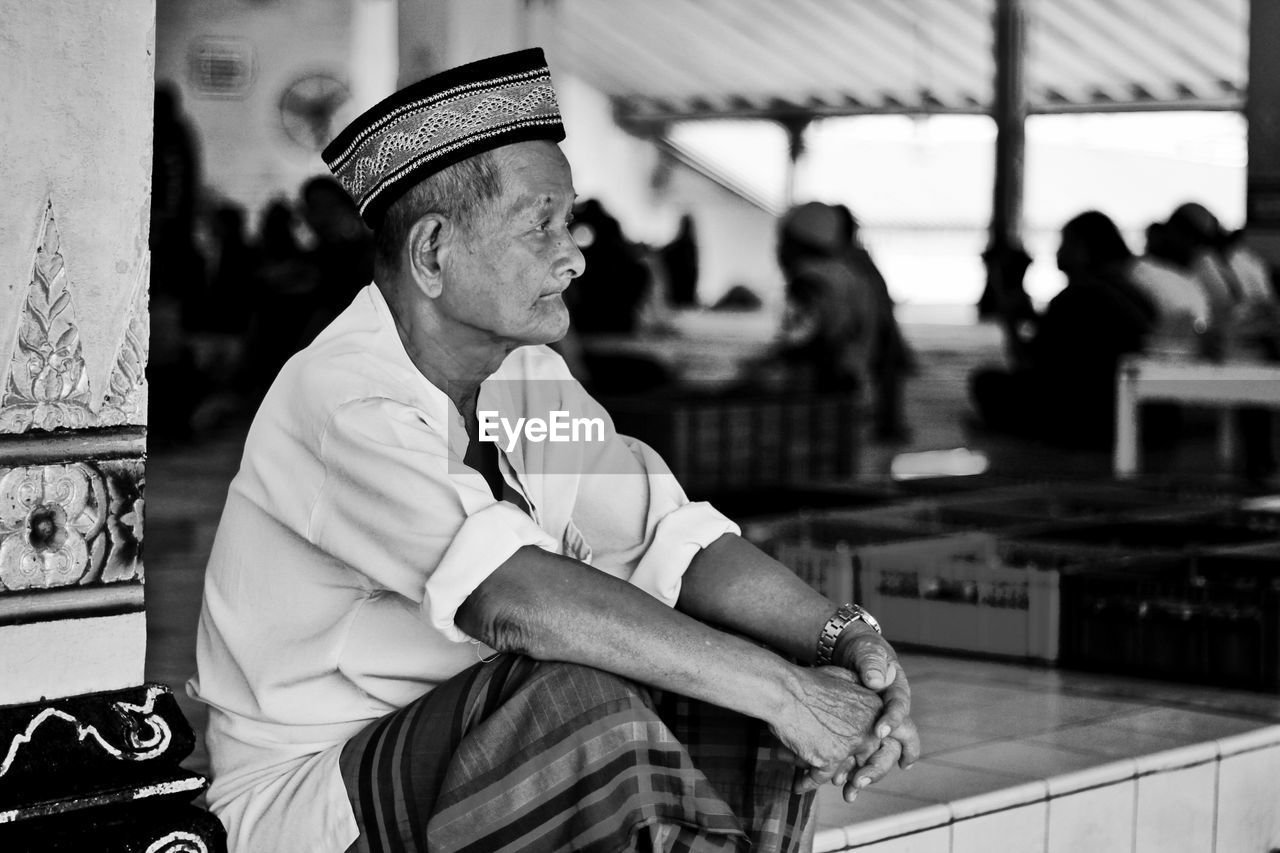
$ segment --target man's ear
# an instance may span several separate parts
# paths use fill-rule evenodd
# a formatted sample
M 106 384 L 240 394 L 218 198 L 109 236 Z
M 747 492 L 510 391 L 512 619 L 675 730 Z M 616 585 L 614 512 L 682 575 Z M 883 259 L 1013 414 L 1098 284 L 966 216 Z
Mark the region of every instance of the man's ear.
M 405 243 L 407 267 L 417 287 L 432 299 L 438 297 L 443 289 L 442 267 L 447 241 L 453 229 L 448 219 L 436 213 L 430 213 L 417 220 L 411 227 Z

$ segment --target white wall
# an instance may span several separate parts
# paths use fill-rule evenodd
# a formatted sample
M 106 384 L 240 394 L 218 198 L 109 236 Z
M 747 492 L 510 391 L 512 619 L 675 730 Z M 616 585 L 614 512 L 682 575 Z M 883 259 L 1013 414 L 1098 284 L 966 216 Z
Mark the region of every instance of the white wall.
M 597 198 L 621 223 L 628 238 L 653 243 L 666 242 L 674 236 L 680 213 L 667 198 L 660 196 L 653 187 L 655 172 L 659 166 L 659 151 L 652 143 L 625 132 L 613 120 L 608 98 L 578 78 L 556 70 L 554 57 L 548 57 L 566 130 L 566 138 L 561 146 L 572 165 L 575 187 L 581 199 Z
M 215 192 L 255 210 L 278 195 L 294 196 L 298 185 L 309 176 L 326 172 L 317 152 L 301 148 L 284 135 L 278 108 L 281 95 L 290 84 L 307 74 L 323 71 L 350 84 L 353 0 L 276 0 L 270 3 L 247 3 L 242 0 L 162 0 L 157 7 L 156 81 L 170 81 L 180 87 L 183 109 L 197 129 L 204 183 Z M 226 39 L 252 54 L 254 76 L 242 95 L 223 97 L 196 92 L 191 66 L 192 51 L 205 39 Z M 359 113 L 353 102 L 342 113 L 348 119 Z
M 780 309 L 783 295 L 783 279 L 776 260 L 776 220 L 774 216 L 747 202 L 690 169 L 680 166 L 673 172 L 669 193 L 674 206 L 692 213 L 695 220 L 699 250 L 699 299 L 704 304 L 712 304 L 733 285 L 746 285 L 763 299 L 771 310 Z

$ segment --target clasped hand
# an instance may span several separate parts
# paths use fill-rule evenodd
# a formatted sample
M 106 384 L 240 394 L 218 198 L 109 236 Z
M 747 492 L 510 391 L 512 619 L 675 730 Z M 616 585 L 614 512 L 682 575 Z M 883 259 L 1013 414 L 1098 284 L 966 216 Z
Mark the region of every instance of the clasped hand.
M 829 781 L 843 787 L 844 799 L 852 803 L 859 790 L 883 778 L 896 763 L 906 769 L 919 758 L 919 736 L 910 715 L 910 687 L 891 646 L 873 631 L 843 636 L 834 656 L 835 666 L 796 669 L 795 699 L 781 724 L 774 726 L 775 733 L 795 753 L 799 763 L 807 769 L 797 780 L 796 792 L 812 791 Z

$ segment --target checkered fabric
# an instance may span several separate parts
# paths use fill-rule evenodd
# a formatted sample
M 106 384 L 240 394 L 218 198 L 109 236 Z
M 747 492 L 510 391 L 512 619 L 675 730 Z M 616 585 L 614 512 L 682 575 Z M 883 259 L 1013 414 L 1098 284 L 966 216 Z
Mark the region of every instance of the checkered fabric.
M 376 228 L 389 206 L 415 184 L 450 165 L 480 153 L 517 142 L 544 139 L 559 142 L 565 135 L 556 97 L 542 49 L 533 48 L 462 65 L 410 85 L 369 109 L 342 131 L 322 152 L 323 160 L 357 204 L 366 223 Z
M 359 853 L 407 853 L 430 850 L 505 853 L 574 850 L 589 853 L 728 851 L 795 853 L 805 847 L 814 796 L 791 793 L 796 770 L 792 757 L 759 721 L 674 694 L 656 692 L 592 668 L 500 655 L 493 661 L 474 666 L 405 708 L 371 724 L 344 747 L 340 766 L 362 835 L 350 850 Z

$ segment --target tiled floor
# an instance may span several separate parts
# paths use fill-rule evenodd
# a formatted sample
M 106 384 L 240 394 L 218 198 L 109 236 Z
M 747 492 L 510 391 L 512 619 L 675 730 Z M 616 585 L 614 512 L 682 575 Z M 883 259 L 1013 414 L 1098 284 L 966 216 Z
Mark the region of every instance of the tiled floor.
M 846 806 L 832 787 L 822 792 L 817 850 L 910 851 L 1131 851 L 1170 850 L 1265 851 L 1280 841 L 1280 728 L 1280 698 L 949 657 L 905 655 L 926 755 L 914 770 L 893 775 Z M 192 672 L 201 578 L 227 486 L 238 464 L 243 428 L 215 430 L 187 448 L 154 448 L 148 467 L 147 522 L 148 678 L 172 685 L 189 720 L 202 732 L 205 718 L 202 707 L 186 698 L 180 686 Z M 986 454 L 993 474 L 1013 477 L 1107 477 L 1111 460 L 1106 452 L 1060 452 L 974 431 L 966 425 L 965 377 L 974 364 L 1001 359 L 998 333 L 991 327 L 929 321 L 905 326 L 920 358 L 920 371 L 908 387 L 907 409 L 914 435 L 907 445 L 868 447 L 861 458 L 863 480 L 882 480 L 899 452 L 967 447 Z M 1215 478 L 1211 437 L 1203 436 L 1148 460 L 1148 468 Z M 187 763 L 198 770 L 208 768 L 202 744 Z
M 846 805 L 833 787 L 821 791 L 816 851 L 857 850 L 1041 851 L 1052 850 L 1215 850 L 1225 851 L 1269 848 L 1231 846 L 1232 833 L 1253 834 L 1279 844 L 1271 819 L 1255 815 L 1239 800 L 1270 802 L 1272 811 L 1280 811 L 1280 789 L 1273 780 L 1280 771 L 1280 698 L 1262 694 L 1171 685 L 1132 679 L 908 653 L 903 662 L 912 677 L 915 715 L 920 725 L 924 758 L 908 772 L 896 772 Z M 1255 779 L 1259 788 L 1219 797 L 1220 783 L 1242 787 L 1239 776 Z

